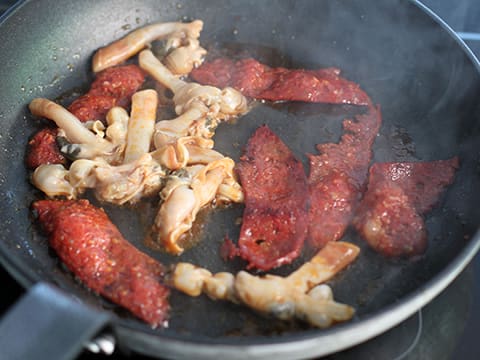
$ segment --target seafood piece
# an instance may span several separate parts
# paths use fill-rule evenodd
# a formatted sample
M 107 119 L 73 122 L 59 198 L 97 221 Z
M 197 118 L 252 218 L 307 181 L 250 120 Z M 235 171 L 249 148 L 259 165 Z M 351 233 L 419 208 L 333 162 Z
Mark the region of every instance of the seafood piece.
M 112 43 L 100 49 L 94 54 L 92 62 L 92 68 L 94 72 L 98 72 L 109 67 L 119 64 L 136 54 L 147 46 L 147 45 L 155 40 L 167 39 L 166 49 L 172 49 L 178 48 L 184 45 L 188 47 L 188 58 L 184 52 L 179 55 L 179 59 L 171 59 L 176 63 L 181 60 L 188 63 L 191 62 L 193 66 L 198 64 L 198 59 L 202 57 L 206 50 L 200 48 L 197 40 L 203 27 L 203 22 L 200 20 L 196 20 L 189 23 L 173 22 L 161 23 L 157 23 L 143 27 L 133 31 L 123 38 Z
M 78 143 L 83 143 L 87 144 L 94 143 L 98 140 L 93 133 L 90 132 L 76 117 L 63 107 L 47 99 L 41 98 L 37 98 L 30 101 L 29 108 L 33 115 L 43 117 L 54 121 L 58 127 L 64 130 L 66 135 L 70 141 Z
M 129 115 L 126 110 L 120 107 L 112 107 L 106 115 L 106 119 L 108 126 L 105 133 L 107 140 L 111 142 L 118 150 L 119 153 L 123 154 L 125 146 L 126 146 L 128 129 Z
M 284 289 L 282 286 L 283 292 L 278 291 L 277 286 L 282 285 L 277 279 L 270 283 L 266 282 L 271 279 L 263 281 L 256 281 L 255 277 L 246 272 L 241 272 L 236 277 L 235 284 L 237 295 L 242 303 L 244 303 L 252 309 L 272 315 L 277 318 L 284 320 L 299 318 L 317 327 L 324 328 L 331 326 L 334 323 L 348 320 L 352 318 L 355 312 L 353 308 L 347 305 L 338 303 L 333 300 L 333 296 L 318 297 L 319 292 L 317 288 L 312 289 L 312 294 L 308 293 L 297 292 L 293 289 Z M 262 294 L 267 296 L 274 294 L 276 298 L 270 297 L 261 300 L 258 296 L 260 290 L 262 290 Z M 320 285 L 322 289 L 326 289 L 330 294 L 332 289 L 327 285 Z
M 247 110 L 247 101 L 239 92 L 231 88 L 221 90 L 214 87 L 185 82 L 170 72 L 153 54 L 150 50 L 144 50 L 139 55 L 139 63 L 142 68 L 160 83 L 171 90 L 174 94 L 173 100 L 175 105 L 175 111 L 180 116 L 175 119 L 160 121 L 156 124 L 155 144 L 157 148 L 184 136 L 200 136 L 206 138 L 211 138 L 219 122 L 244 114 Z
M 128 126 L 127 139 L 124 156 L 124 163 L 127 163 L 136 160 L 144 154 L 149 152 L 151 146 L 155 123 L 158 103 L 158 96 L 156 90 L 148 89 L 135 93 L 132 97 L 132 107 Z
M 236 277 L 235 286 L 237 295 L 241 301 L 257 311 L 268 313 L 272 313 L 281 318 L 289 318 L 293 316 L 297 301 L 304 301 L 304 296 L 315 286 L 327 281 L 353 261 L 359 255 L 359 248 L 352 244 L 344 242 L 330 242 L 323 248 L 308 262 L 303 265 L 296 271 L 286 277 L 282 277 L 268 274 L 262 277 L 258 276 L 254 276 L 244 271 L 239 272 Z
M 206 165 L 196 165 L 187 167 L 169 176 L 165 186 L 161 191 L 162 203 L 156 217 L 154 227 L 154 232 L 157 233 L 157 242 L 163 246 L 170 253 L 179 255 L 185 250 L 179 243 L 182 237 L 192 226 L 200 209 L 214 200 L 221 184 L 225 183 L 226 179 L 234 179 L 233 171 L 234 163 L 232 159 L 226 157 L 221 159 L 213 161 Z M 235 190 L 240 189 L 233 186 L 229 189 L 233 192 L 233 197 L 230 201 L 238 198 L 243 199 Z M 224 191 L 221 196 L 225 196 L 229 192 Z
M 214 274 L 203 268 L 197 267 L 189 263 L 180 262 L 176 265 L 170 280 L 170 283 L 178 290 L 190 296 L 194 297 L 199 296 L 203 293 L 210 297 L 213 300 L 225 300 L 238 303 L 238 300 L 235 293 L 235 277 L 233 274 L 226 272 L 221 272 Z
M 69 171 L 61 164 L 42 164 L 37 167 L 32 175 L 32 184 L 40 190 L 44 192 L 48 197 L 62 196 L 68 199 L 75 199 L 78 194 L 78 189 L 71 185 L 68 179 Z
M 261 313 L 268 314 L 280 319 L 287 320 L 297 317 L 315 326 L 323 328 L 330 326 L 335 322 L 345 321 L 352 318 L 355 310 L 351 307 L 334 301 L 332 291 L 328 285 L 322 284 L 330 279 L 354 261 L 358 255 L 360 250 L 357 246 L 344 242 L 331 242 L 319 251 L 313 258 L 287 277 L 273 276 L 275 275 L 255 276 L 245 271 L 241 271 L 235 276 L 229 273 L 222 272 L 214 275 L 206 269 L 200 268 L 188 263 L 178 263 L 168 282 L 175 288 L 191 296 L 199 296 L 202 292 L 215 300 L 226 300 L 245 305 Z
M 111 165 L 101 157 L 93 160 L 85 159 L 80 159 L 73 162 L 68 171 L 61 165 L 42 165 L 35 170 L 32 176 L 32 182 L 37 188 L 46 193 L 49 197 L 64 196 L 70 199 L 75 199 L 88 188 L 94 189 L 96 197 L 100 200 L 120 205 L 128 202 L 134 203 L 143 197 L 155 194 L 162 188 L 164 179 L 166 175 L 165 169 L 148 153 L 127 164 L 116 166 Z
M 154 139 L 155 148 L 159 149 L 170 144 L 175 142 L 181 138 L 191 136 L 201 137 L 207 139 L 212 138 L 215 132 L 217 122 L 206 117 L 208 110 L 207 108 L 202 108 L 200 105 L 187 111 L 176 118 L 175 119 L 158 121 L 155 126 Z
M 110 155 L 114 152 L 114 148 L 113 144 L 89 131 L 83 123 L 71 113 L 63 107 L 47 99 L 41 98 L 36 98 L 31 101 L 29 108 L 33 115 L 43 117 L 54 121 L 58 127 L 62 130 L 64 135 L 70 143 L 79 144 L 80 146 L 76 147 L 76 156 L 79 157 L 91 158 L 98 155 Z
M 174 74 L 179 75 L 186 75 L 190 73 L 192 69 L 198 66 L 202 63 L 207 51 L 200 46 L 198 40 L 194 39 L 189 39 L 185 41 L 185 45 L 177 48 L 171 51 L 163 60 L 163 62 L 168 69 Z
M 163 186 L 166 175 L 165 169 L 154 159 L 150 153 L 145 153 L 136 160 L 120 166 L 111 166 L 104 164 L 96 167 L 92 170 L 96 180 L 94 187 L 96 197 L 101 200 L 120 205 L 127 203 L 135 203 L 142 198 L 157 194 Z
M 145 76 L 140 68 L 135 65 L 127 65 L 108 69 L 99 73 L 96 77 L 87 93 L 74 100 L 67 110 L 82 123 L 87 123 L 91 121 L 99 122 L 105 123 L 105 118 L 111 108 L 115 106 L 129 106 L 132 94 L 143 84 Z M 62 141 L 58 134 L 58 129 L 52 128 L 45 128 L 41 130 L 30 140 L 26 161 L 29 168 L 33 169 L 42 164 L 66 164 L 66 159 L 61 152 L 57 142 Z M 77 157 L 81 151 L 78 146 L 71 146 L 64 149 L 69 157 Z M 120 147 L 119 152 L 123 153 L 124 141 L 122 143 L 117 139 L 112 141 L 115 147 Z M 63 141 L 65 146 L 69 141 Z M 65 136 L 64 131 L 60 136 Z M 39 102 L 36 106 L 40 106 Z
M 218 160 L 224 157 L 223 155 L 213 149 L 213 141 L 209 139 L 205 139 L 197 136 L 186 136 L 178 139 L 174 142 L 163 146 L 151 154 L 162 165 L 171 170 L 178 170 L 190 165 L 205 164 Z

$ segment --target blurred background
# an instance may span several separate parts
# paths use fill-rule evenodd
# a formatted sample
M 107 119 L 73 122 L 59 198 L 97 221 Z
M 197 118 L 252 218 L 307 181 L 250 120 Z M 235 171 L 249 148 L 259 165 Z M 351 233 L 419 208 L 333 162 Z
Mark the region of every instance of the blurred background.
M 451 359 L 474 360 L 480 359 L 480 342 L 477 337 L 480 332 L 480 254 L 475 259 L 457 279 L 441 294 L 432 302 L 420 311 L 395 328 L 376 338 L 349 350 L 325 358 L 331 360 L 364 359 L 427 359 L 446 360 Z M 480 58 L 480 0 L 425 0 L 421 2 L 428 7 L 447 23 L 461 37 L 476 56 Z M 0 268 L 0 282 L 4 290 L 0 296 L 0 316 L 25 292 L 7 272 Z M 95 354 L 86 351 L 80 355 L 79 360 L 94 359 L 98 360 L 110 358 L 105 355 Z M 128 358 L 143 359 L 149 358 L 135 354 L 120 354 L 117 350 L 111 358 L 120 359 Z M 8 10 L 16 1 L 0 0 L 0 15 Z

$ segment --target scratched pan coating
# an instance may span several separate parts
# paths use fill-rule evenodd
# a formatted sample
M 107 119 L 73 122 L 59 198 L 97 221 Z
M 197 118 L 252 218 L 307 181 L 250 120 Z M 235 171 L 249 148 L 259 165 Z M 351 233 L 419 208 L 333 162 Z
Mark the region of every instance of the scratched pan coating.
M 331 353 L 368 339 L 392 327 L 427 303 L 453 280 L 479 249 L 480 237 L 475 234 L 480 220 L 480 181 L 478 144 L 480 139 L 480 84 L 479 65 L 466 48 L 443 23 L 416 2 L 396 0 L 387 2 L 369 1 L 200 1 L 66 1 L 40 0 L 20 3 L 0 23 L 0 124 L 0 196 L 2 200 L 0 246 L 1 262 L 26 288 L 41 280 L 54 283 L 83 301 L 115 314 L 113 331 L 122 347 L 158 357 L 209 358 L 213 356 L 268 358 L 310 357 Z M 84 288 L 62 267 L 54 253 L 48 248 L 46 239 L 32 223 L 28 205 L 39 195 L 29 183 L 23 160 L 27 140 L 38 128 L 25 107 L 32 98 L 39 97 L 68 101 L 72 94 L 86 88 L 91 80 L 90 59 L 96 49 L 145 24 L 158 21 L 192 20 L 196 18 L 204 20 L 201 43 L 213 47 L 217 44 L 229 44 L 238 49 L 274 49 L 265 58 L 270 64 L 309 68 L 333 66 L 342 68 L 343 76 L 358 83 L 382 109 L 383 123 L 374 145 L 374 161 L 434 160 L 460 156 L 461 166 L 455 182 L 442 197 L 439 206 L 425 217 L 429 235 L 429 246 L 426 255 L 416 261 L 388 260 L 368 249 L 354 231 L 348 231 L 343 239 L 361 246 L 361 254 L 353 265 L 331 282 L 336 298 L 355 307 L 357 312 L 353 321 L 326 330 L 312 329 L 300 323 L 286 323 L 264 318 L 236 305 L 210 301 L 204 297 L 194 299 L 175 293 L 171 297 L 172 311 L 169 328 L 154 330 Z M 357 111 L 350 107 L 297 104 L 260 104 L 234 124 L 222 124 L 215 135 L 216 149 L 237 160 L 250 135 L 259 125 L 268 124 L 307 166 L 305 154 L 314 152 L 316 143 L 337 142 L 341 134 L 341 120 Z M 121 209 L 105 205 L 107 211 L 126 238 L 139 248 L 165 264 L 189 261 L 215 271 L 237 271 L 244 265 L 238 261 L 226 264 L 219 256 L 219 248 L 226 234 L 235 240 L 239 230 L 236 220 L 242 215 L 242 206 L 218 209 L 206 215 L 200 243 L 177 258 L 151 250 L 143 244 L 153 213 L 152 205 L 147 203 L 139 209 Z M 275 272 L 286 275 L 313 254 L 303 254 L 300 260 Z

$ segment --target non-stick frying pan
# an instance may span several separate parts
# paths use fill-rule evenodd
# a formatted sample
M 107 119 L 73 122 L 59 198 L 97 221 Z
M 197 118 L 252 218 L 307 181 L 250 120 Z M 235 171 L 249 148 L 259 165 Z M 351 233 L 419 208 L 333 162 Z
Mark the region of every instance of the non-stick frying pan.
M 1 263 L 27 288 L 38 282 L 54 284 L 60 291 L 42 288 L 39 292 L 53 307 L 63 304 L 59 313 L 78 311 L 86 321 L 68 323 L 56 329 L 67 333 L 83 326 L 97 329 L 108 322 L 105 331 L 113 334 L 121 347 L 160 357 L 195 358 L 272 358 L 311 357 L 334 352 L 359 343 L 382 332 L 403 320 L 427 303 L 458 275 L 478 250 L 480 239 L 476 232 L 480 219 L 480 150 L 477 144 L 480 140 L 480 68 L 473 56 L 449 28 L 416 1 L 394 0 L 386 2 L 353 0 L 293 1 L 152 1 L 71 1 L 38 0 L 20 3 L 2 19 L 0 26 L 0 196 L 2 200 L 0 244 Z M 331 283 L 338 300 L 356 306 L 357 312 L 353 321 L 326 330 L 312 329 L 297 323 L 285 323 L 265 318 L 239 306 L 211 301 L 203 297 L 192 299 L 174 292 L 171 299 L 172 310 L 169 328 L 154 330 L 86 289 L 62 266 L 33 222 L 29 210 L 30 203 L 40 195 L 29 183 L 23 160 L 27 141 L 39 125 L 29 114 L 26 106 L 33 97 L 45 97 L 67 103 L 74 95 L 87 87 L 91 79 L 90 60 L 95 50 L 139 26 L 156 21 L 190 20 L 200 18 L 205 24 L 200 41 L 207 47 L 250 51 L 270 64 L 309 68 L 332 66 L 341 68 L 345 77 L 359 83 L 382 109 L 384 122 L 374 146 L 374 161 L 433 160 L 459 156 L 462 163 L 455 182 L 441 198 L 439 206 L 426 216 L 430 247 L 423 258 L 412 260 L 387 259 L 369 249 L 352 230 L 344 238 L 362 247 L 360 258 Z M 224 124 L 217 130 L 216 148 L 237 160 L 247 139 L 258 126 L 267 123 L 303 161 L 307 152 L 314 152 L 315 143 L 337 141 L 341 133 L 341 120 L 356 110 L 348 107 L 295 104 L 263 105 L 256 107 L 234 125 Z M 214 271 L 240 269 L 243 264 L 222 262 L 218 249 L 226 233 L 234 239 L 239 232 L 234 220 L 242 214 L 241 206 L 215 211 L 207 215 L 201 243 L 177 259 L 145 247 L 143 240 L 154 210 L 152 204 L 143 204 L 140 209 L 122 209 L 103 205 L 126 238 L 142 250 L 166 264 L 181 260 L 190 261 Z M 33 319 L 40 312 L 31 307 L 29 327 L 44 322 Z M 299 265 L 300 261 L 276 272 L 286 274 Z M 42 339 L 50 337 L 45 329 Z

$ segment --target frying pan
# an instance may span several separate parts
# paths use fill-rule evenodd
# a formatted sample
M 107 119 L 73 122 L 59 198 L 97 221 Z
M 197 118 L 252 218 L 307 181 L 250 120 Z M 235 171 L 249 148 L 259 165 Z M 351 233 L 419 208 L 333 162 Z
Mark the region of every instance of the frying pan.
M 133 0 L 107 1 L 40 0 L 22 2 L 13 8 L 0 22 L 0 123 L 0 196 L 2 200 L 0 256 L 3 265 L 26 289 L 38 284 L 50 284 L 27 294 L 32 300 L 20 307 L 20 314 L 27 307 L 30 331 L 23 334 L 23 346 L 37 324 L 54 323 L 57 329 L 44 329 L 42 339 L 70 332 L 78 337 L 76 346 L 65 352 L 73 358 L 85 339 L 100 330 L 113 335 L 121 348 L 159 357 L 178 358 L 309 358 L 335 352 L 357 344 L 383 332 L 407 318 L 443 290 L 466 266 L 480 247 L 480 237 L 476 232 L 480 219 L 480 152 L 477 144 L 480 140 L 480 67 L 472 54 L 445 24 L 417 1 L 395 0 L 384 2 L 363 0 L 285 1 L 173 1 Z M 87 290 L 62 266 L 33 222 L 29 209 L 31 202 L 40 196 L 29 183 L 23 161 L 27 140 L 40 126 L 29 114 L 26 106 L 33 97 L 45 97 L 67 103 L 91 82 L 90 59 L 95 50 L 137 27 L 156 21 L 202 19 L 205 24 L 200 41 L 208 47 L 241 49 L 255 53 L 269 64 L 309 68 L 332 66 L 341 68 L 345 77 L 359 83 L 383 111 L 383 124 L 374 146 L 374 161 L 437 160 L 459 155 L 462 163 L 455 182 L 441 198 L 439 206 L 426 216 L 430 247 L 423 257 L 413 260 L 388 260 L 369 249 L 352 230 L 343 238 L 362 247 L 359 259 L 331 282 L 337 300 L 356 306 L 357 312 L 353 320 L 326 330 L 312 329 L 298 323 L 283 323 L 263 317 L 236 305 L 210 301 L 204 297 L 192 299 L 174 292 L 171 299 L 172 310 L 169 328 L 155 330 Z M 220 125 L 215 138 L 217 149 L 237 160 L 247 139 L 258 126 L 267 123 L 304 162 L 306 152 L 314 152 L 316 143 L 337 141 L 341 133 L 341 119 L 357 110 L 348 107 L 295 104 L 268 105 L 262 103 L 235 124 Z M 239 231 L 234 220 L 240 216 L 243 208 L 235 206 L 207 213 L 200 243 L 177 259 L 145 247 L 143 239 L 154 212 L 154 205 L 144 203 L 140 209 L 120 209 L 102 204 L 129 242 L 166 264 L 189 261 L 214 271 L 237 271 L 243 264 L 223 262 L 217 253 L 226 233 L 234 240 Z M 39 312 L 34 306 L 41 303 L 61 310 L 48 312 L 53 320 L 38 321 Z M 275 272 L 286 275 L 312 254 L 303 254 L 299 261 Z M 86 320 L 59 325 L 69 311 Z M 21 323 L 9 314 L 3 322 L 12 325 L 12 339 Z M 16 342 L 2 334 L 2 350 Z

